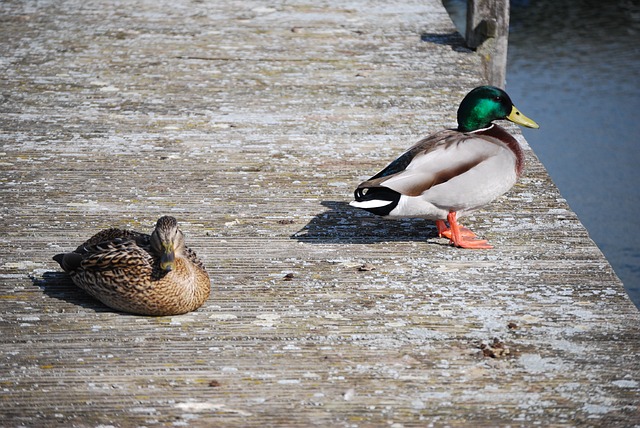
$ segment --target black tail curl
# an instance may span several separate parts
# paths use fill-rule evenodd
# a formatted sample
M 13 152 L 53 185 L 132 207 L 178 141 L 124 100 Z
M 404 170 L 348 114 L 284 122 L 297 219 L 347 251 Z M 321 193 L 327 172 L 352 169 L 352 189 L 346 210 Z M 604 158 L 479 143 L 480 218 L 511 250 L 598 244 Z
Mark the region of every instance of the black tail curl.
M 398 205 L 401 195 L 400 193 L 385 187 L 358 187 L 354 192 L 354 197 L 357 202 L 377 201 L 381 202 L 380 206 L 363 208 L 361 208 L 378 216 L 387 216 Z

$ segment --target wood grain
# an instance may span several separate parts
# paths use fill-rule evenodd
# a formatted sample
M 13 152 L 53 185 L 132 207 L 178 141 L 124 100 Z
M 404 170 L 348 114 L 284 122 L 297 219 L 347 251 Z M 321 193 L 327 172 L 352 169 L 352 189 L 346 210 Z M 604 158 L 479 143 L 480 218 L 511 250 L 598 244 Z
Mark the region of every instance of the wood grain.
M 97 2 L 93 1 L 27 2 L 10 0 L 0 3 L 1 218 L 0 257 L 0 417 L 4 426 L 500 426 L 632 426 L 640 423 L 640 317 L 611 268 L 515 127 L 509 128 L 526 147 L 526 174 L 509 194 L 462 222 L 497 247 L 489 252 L 452 249 L 427 221 L 385 221 L 347 206 L 356 184 L 380 169 L 424 135 L 455 124 L 456 107 L 468 90 L 482 83 L 480 57 L 466 48 L 441 4 L 435 0 L 394 2 L 354 1 Z M 124 315 L 112 311 L 78 291 L 50 257 L 73 248 L 100 229 L 115 226 L 149 232 L 160 214 L 177 216 L 189 244 L 204 261 L 213 281 L 213 294 L 200 310 L 183 316 L 154 318 Z M 524 113 L 535 119 L 525 100 L 513 100 Z

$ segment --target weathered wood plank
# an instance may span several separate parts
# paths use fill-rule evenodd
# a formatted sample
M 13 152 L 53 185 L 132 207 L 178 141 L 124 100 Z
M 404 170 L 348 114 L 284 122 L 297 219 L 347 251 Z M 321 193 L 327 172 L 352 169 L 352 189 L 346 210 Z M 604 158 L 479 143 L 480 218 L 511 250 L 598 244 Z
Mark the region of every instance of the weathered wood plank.
M 2 113 L 0 292 L 2 343 L 0 350 L 0 414 L 5 426 L 70 426 L 270 426 L 583 425 L 632 426 L 639 423 L 640 318 L 616 276 L 529 149 L 526 175 L 511 193 L 464 222 L 497 246 L 493 251 L 462 251 L 447 246 L 427 221 L 386 222 L 347 206 L 353 187 L 423 135 L 454 123 L 457 104 L 468 89 L 482 83 L 480 56 L 467 50 L 439 2 L 432 0 L 394 2 L 237 2 L 93 2 L 68 0 L 63 2 L 1 2 L 0 38 Z M 116 314 L 75 290 L 50 257 L 72 248 L 95 231 L 112 226 L 149 230 L 162 213 L 178 216 L 190 246 L 203 258 L 214 282 L 213 296 L 199 311 L 183 316 L 154 318 Z M 492 345 L 496 337 L 510 352 L 495 359 L 484 355 L 480 345 Z M 514 100 L 533 119 L 525 100 Z

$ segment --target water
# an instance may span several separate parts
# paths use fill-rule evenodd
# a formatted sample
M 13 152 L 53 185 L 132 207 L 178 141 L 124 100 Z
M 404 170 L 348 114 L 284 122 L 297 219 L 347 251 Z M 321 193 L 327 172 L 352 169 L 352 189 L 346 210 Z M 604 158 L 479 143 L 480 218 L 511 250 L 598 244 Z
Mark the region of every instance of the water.
M 605 255 L 636 305 L 640 308 L 640 152 L 640 46 L 640 0 L 615 0 L 604 2 L 589 0 L 560 1 L 556 0 L 512 0 L 506 89 L 520 110 L 540 124 L 540 130 L 523 130 L 525 137 L 549 172 L 553 180 Z M 445 4 L 458 28 L 464 30 L 466 0 L 444 0 Z

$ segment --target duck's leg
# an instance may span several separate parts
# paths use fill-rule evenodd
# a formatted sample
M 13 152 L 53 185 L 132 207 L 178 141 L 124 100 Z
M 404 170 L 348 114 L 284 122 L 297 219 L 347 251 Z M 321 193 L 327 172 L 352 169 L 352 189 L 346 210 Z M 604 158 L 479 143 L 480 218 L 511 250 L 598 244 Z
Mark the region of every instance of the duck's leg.
M 494 246 L 489 245 L 487 240 L 476 239 L 474 234 L 471 232 L 472 237 L 462 231 L 464 229 L 459 226 L 456 220 L 456 212 L 453 211 L 448 214 L 447 218 L 450 226 L 450 241 L 456 246 L 461 248 L 476 249 L 490 249 Z

